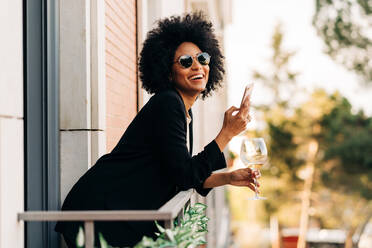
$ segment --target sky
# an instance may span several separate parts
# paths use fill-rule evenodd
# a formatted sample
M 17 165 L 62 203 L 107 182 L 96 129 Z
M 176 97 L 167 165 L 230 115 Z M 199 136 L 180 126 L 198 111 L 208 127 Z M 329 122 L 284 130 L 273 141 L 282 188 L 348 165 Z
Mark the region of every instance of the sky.
M 297 51 L 290 68 L 301 73 L 298 79 L 300 85 L 310 90 L 316 88 L 324 88 L 327 92 L 331 93 L 337 90 L 351 102 L 355 111 L 363 109 L 368 115 L 372 115 L 372 104 L 367 103 L 372 94 L 372 85 L 367 89 L 359 84 L 355 74 L 346 70 L 343 66 L 337 64 L 327 55 L 322 52 L 323 46 L 322 40 L 318 37 L 311 23 L 316 1 L 314 0 L 233 0 L 233 21 L 225 30 L 225 51 L 227 75 L 229 83 L 228 87 L 229 105 L 239 106 L 240 100 L 243 94 L 244 86 L 248 83 L 253 81 L 250 76 L 253 69 L 258 70 L 263 73 L 267 72 L 271 53 L 270 44 L 276 23 L 281 22 L 284 35 L 283 45 L 286 50 Z M 263 103 L 268 98 L 263 89 L 256 82 L 252 97 L 253 103 Z

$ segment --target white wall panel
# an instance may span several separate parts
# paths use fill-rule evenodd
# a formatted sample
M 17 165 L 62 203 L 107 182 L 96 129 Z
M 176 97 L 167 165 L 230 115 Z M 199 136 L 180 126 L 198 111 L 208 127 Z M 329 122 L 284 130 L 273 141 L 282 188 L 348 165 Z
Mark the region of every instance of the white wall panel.
M 17 222 L 17 213 L 24 211 L 24 170 L 23 115 L 23 20 L 22 0 L 15 0 L 13 1 L 0 1 L 0 29 L 2 33 L 0 44 L 0 150 L 0 247 L 22 248 L 24 245 L 24 229 L 23 222 Z
M 0 115 L 23 117 L 23 45 L 22 34 L 23 30 L 22 15 L 22 0 L 15 0 L 13 1 L 0 1 L 0 29 L 2 33 L 0 43 Z
M 12 118 L 4 118 L 0 117 L 0 247 L 22 248 L 24 244 L 24 235 L 23 222 L 17 222 L 17 213 L 24 211 L 24 174 L 23 137 L 23 120 Z

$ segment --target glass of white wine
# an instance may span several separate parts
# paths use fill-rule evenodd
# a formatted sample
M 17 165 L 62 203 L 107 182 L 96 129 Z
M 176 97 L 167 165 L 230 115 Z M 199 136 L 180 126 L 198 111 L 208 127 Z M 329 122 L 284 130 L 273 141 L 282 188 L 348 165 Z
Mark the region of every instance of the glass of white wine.
M 240 157 L 245 166 L 251 168 L 254 172 L 259 170 L 265 163 L 266 162 L 268 157 L 267 154 L 267 150 L 265 142 L 263 138 L 244 138 L 242 142 L 241 148 Z M 258 179 L 254 178 L 255 193 L 255 197 L 249 198 L 252 200 L 260 200 L 267 199 L 267 198 L 259 196 L 257 186 L 257 180 Z

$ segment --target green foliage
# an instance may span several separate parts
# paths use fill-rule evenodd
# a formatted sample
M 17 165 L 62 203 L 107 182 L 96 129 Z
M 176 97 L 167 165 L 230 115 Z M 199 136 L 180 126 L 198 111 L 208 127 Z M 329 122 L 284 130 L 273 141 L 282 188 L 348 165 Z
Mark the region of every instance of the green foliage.
M 325 161 L 329 161 L 333 164 L 329 168 L 322 170 L 322 182 L 328 187 L 338 190 L 342 189 L 346 193 L 351 194 L 355 193 L 368 200 L 372 199 L 372 155 L 371 151 L 372 143 L 372 118 L 365 116 L 363 112 L 353 114 L 351 110 L 351 104 L 344 98 L 339 98 L 335 106 L 329 114 L 323 116 L 321 123 L 322 127 L 322 132 L 320 136 L 322 140 L 322 145 L 325 149 L 324 158 Z
M 193 207 L 190 207 L 185 210 L 183 219 L 172 229 L 165 229 L 156 223 L 159 230 L 158 238 L 155 241 L 148 237 L 144 237 L 141 242 L 137 244 L 134 248 L 155 248 L 168 247 L 187 248 L 196 247 L 206 243 L 204 237 L 207 231 L 207 224 L 208 218 L 204 214 L 205 208 L 206 210 L 206 205 L 200 203 L 196 203 Z
M 183 218 L 179 222 L 175 221 L 175 227 L 171 229 L 166 229 L 161 226 L 156 222 L 155 222 L 159 232 L 155 234 L 159 237 L 155 240 L 145 236 L 143 238 L 134 248 L 172 248 L 194 248 L 199 245 L 206 244 L 204 236 L 206 235 L 207 231 L 207 225 L 208 219 L 205 214 L 206 205 L 200 203 L 196 203 L 193 207 L 189 206 L 185 209 Z M 76 241 L 77 247 L 84 247 L 84 234 L 82 228 L 80 228 Z M 108 244 L 101 233 L 99 233 L 99 238 L 100 244 L 102 248 L 114 248 Z
M 350 199 L 358 199 L 359 203 L 367 204 L 372 197 L 372 156 L 371 152 L 372 142 L 372 118 L 364 116 L 363 112 L 353 113 L 352 108 L 348 100 L 337 93 L 329 95 L 322 90 L 316 90 L 308 100 L 290 112 L 274 110 L 276 117 L 266 119 L 268 125 L 266 130 L 270 135 L 269 149 L 272 167 L 277 169 L 276 173 L 268 172 L 266 176 L 275 177 L 277 181 L 285 180 L 287 186 L 276 186 L 263 193 L 276 200 L 265 203 L 265 207 L 269 214 L 275 213 L 284 214 L 281 204 L 283 201 L 298 204 L 299 197 L 295 197 L 303 186 L 303 182 L 300 176 L 307 160 L 308 144 L 314 139 L 319 145 L 315 163 L 315 170 L 313 188 L 312 205 L 314 209 L 320 209 L 312 214 L 317 220 L 333 228 L 348 223 L 350 212 L 354 210 L 349 207 Z M 344 205 L 343 211 L 330 211 L 337 205 Z M 285 223 L 291 223 L 291 220 L 278 216 Z M 267 116 L 274 115 L 272 112 L 268 112 Z M 323 212 L 321 209 L 329 209 Z M 295 193 L 293 189 L 297 189 Z
M 267 172 L 263 171 L 264 177 L 268 177 L 268 181 L 276 185 L 270 185 L 263 194 L 268 196 L 268 200 L 265 202 L 264 206 L 268 213 L 268 215 L 277 214 L 282 224 L 286 225 L 290 225 L 299 221 L 299 215 L 294 215 L 293 212 L 298 212 L 300 204 L 300 195 L 304 182 L 301 176 L 305 168 L 308 160 L 309 144 L 313 141 L 318 139 L 321 127 L 322 116 L 330 111 L 334 103 L 331 97 L 326 94 L 323 90 L 318 90 L 311 94 L 307 101 L 296 107 L 292 108 L 290 112 L 287 107 L 279 106 L 273 107 L 265 113 L 265 120 L 268 126 L 264 131 L 268 133 L 270 137 L 268 141 L 268 145 L 270 157 L 270 168 Z M 322 170 L 322 157 L 318 155 L 315 160 L 317 170 Z M 266 221 L 270 216 L 263 216 Z M 322 150 L 317 153 L 320 154 L 325 151 Z M 271 201 L 270 199 L 276 199 Z
M 85 241 L 84 232 L 82 227 L 79 227 L 78 236 L 77 234 L 76 241 L 76 246 L 79 248 L 83 248 L 85 243 Z
M 106 241 L 101 233 L 99 233 L 99 240 L 101 248 L 112 248 L 112 247 L 108 245 L 107 241 Z
M 298 216 L 292 213 L 297 212 L 296 206 L 298 205 L 298 193 L 304 182 L 298 176 L 298 172 L 304 164 L 306 159 L 304 152 L 307 143 L 311 136 L 312 119 L 307 115 L 309 111 L 302 108 L 306 106 L 295 107 L 294 103 L 299 95 L 303 94 L 303 90 L 296 84 L 299 73 L 290 69 L 290 62 L 296 53 L 285 49 L 283 43 L 284 36 L 280 22 L 275 28 L 273 33 L 271 46 L 272 50 L 272 55 L 270 61 L 270 72 L 265 75 L 257 71 L 253 71 L 254 78 L 272 92 L 273 99 L 269 104 L 263 105 L 255 106 L 256 111 L 260 112 L 266 127 L 258 135 L 264 137 L 267 143 L 270 162 L 270 166 L 269 170 L 263 170 L 263 179 L 259 179 L 263 184 L 263 194 L 269 198 L 264 202 L 262 207 L 266 210 L 266 215 L 260 215 L 261 220 L 267 222 L 271 214 L 278 214 L 282 224 L 287 225 L 297 223 Z M 282 210 L 289 210 L 288 212 Z
M 343 65 L 348 69 L 355 72 L 360 75 L 368 82 L 372 82 L 372 64 L 370 63 L 372 48 L 372 42 L 370 34 L 372 30 L 372 0 L 316 0 L 316 12 L 313 18 L 313 24 L 316 29 L 318 34 L 323 40 L 326 46 L 326 53 L 332 57 L 337 62 Z
M 312 189 L 311 202 L 312 209 L 311 218 L 327 228 L 338 228 L 349 225 L 356 225 L 363 222 L 363 215 L 368 216 L 369 203 L 372 196 L 372 155 L 371 151 L 372 143 L 372 122 L 371 117 L 366 117 L 363 112 L 353 113 L 351 104 L 337 92 L 330 95 L 323 90 L 315 90 L 312 94 L 308 94 L 302 103 L 296 105 L 291 102 L 297 94 L 304 94 L 301 90 L 296 87 L 297 74 L 288 70 L 290 61 L 294 53 L 284 51 L 282 43 L 283 35 L 279 24 L 274 30 L 272 46 L 273 54 L 271 60 L 272 74 L 265 76 L 258 72 L 254 72 L 255 78 L 273 92 L 274 99 L 272 103 L 255 107 L 267 126 L 258 135 L 266 138 L 270 160 L 269 170 L 263 170 L 262 187 L 262 193 L 269 198 L 262 204 L 267 214 L 260 216 L 261 220 L 268 221 L 270 215 L 277 214 L 282 225 L 290 226 L 299 224 L 300 200 L 305 178 L 311 143 L 315 142 L 318 146 L 315 156 L 311 161 L 315 166 Z M 289 99 L 280 92 L 287 90 L 289 83 L 293 85 Z M 340 206 L 339 211 L 335 211 L 336 206 Z M 328 1 L 327 4 L 332 4 L 336 1 Z M 353 203 L 358 202 L 358 207 Z

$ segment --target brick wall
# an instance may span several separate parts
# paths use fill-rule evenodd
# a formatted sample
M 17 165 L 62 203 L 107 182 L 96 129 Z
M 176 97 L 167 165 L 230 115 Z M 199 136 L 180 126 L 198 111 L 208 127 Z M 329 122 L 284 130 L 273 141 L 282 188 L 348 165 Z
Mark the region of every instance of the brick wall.
M 137 113 L 137 69 L 136 65 L 137 57 L 136 48 L 137 44 L 136 37 L 136 0 L 105 0 L 105 5 L 106 51 L 106 146 L 107 152 L 111 152 L 130 123 Z

